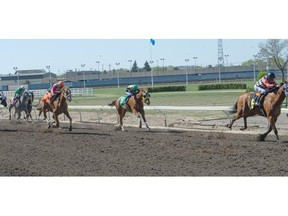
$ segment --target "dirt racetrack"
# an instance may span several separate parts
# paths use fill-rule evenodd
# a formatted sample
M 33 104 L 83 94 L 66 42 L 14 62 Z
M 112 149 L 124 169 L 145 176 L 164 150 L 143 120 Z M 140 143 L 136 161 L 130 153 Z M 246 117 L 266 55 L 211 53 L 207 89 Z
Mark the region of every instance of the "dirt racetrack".
M 69 132 L 66 123 L 61 122 L 63 129 L 47 129 L 47 125 L 42 121 L 35 121 L 29 124 L 23 120 L 19 123 L 13 120 L 0 119 L 0 135 L 1 139 L 0 150 L 0 176 L 7 176 L 288 176 L 288 139 L 287 135 L 281 135 L 283 143 L 277 143 L 274 134 L 268 135 L 265 142 L 256 141 L 257 134 L 232 133 L 227 130 L 213 132 L 209 130 L 203 131 L 178 130 L 173 128 L 154 128 L 150 131 L 133 127 L 127 127 L 125 132 L 115 130 L 115 126 L 111 124 L 97 124 L 85 123 L 79 124 L 73 123 L 73 130 Z

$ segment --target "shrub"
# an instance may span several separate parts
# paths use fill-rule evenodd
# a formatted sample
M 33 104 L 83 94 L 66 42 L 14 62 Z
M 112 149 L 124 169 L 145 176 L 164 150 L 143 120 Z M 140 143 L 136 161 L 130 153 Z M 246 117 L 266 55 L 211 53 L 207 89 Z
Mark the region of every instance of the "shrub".
M 199 85 L 198 90 L 207 90 L 224 89 L 245 89 L 247 88 L 246 84 L 242 83 L 230 83 L 228 84 L 217 84 L 203 85 Z
M 159 92 L 174 91 L 186 91 L 186 86 L 161 86 L 163 87 L 158 87 L 150 88 L 149 86 L 148 91 L 149 92 Z

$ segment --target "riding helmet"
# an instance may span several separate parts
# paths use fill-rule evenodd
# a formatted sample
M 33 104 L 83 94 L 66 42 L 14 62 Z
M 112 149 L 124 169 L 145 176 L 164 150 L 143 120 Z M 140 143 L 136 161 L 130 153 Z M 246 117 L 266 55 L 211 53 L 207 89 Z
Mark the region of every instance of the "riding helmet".
M 273 79 L 277 78 L 276 77 L 274 73 L 273 72 L 269 72 L 267 76 Z

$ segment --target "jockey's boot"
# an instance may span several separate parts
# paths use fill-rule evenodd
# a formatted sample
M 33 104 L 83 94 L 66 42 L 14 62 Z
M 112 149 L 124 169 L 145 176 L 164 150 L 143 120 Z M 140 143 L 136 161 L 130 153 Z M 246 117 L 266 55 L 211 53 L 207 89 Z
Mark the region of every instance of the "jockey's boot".
M 259 97 L 259 108 L 262 108 L 263 103 L 263 99 L 265 95 L 266 94 L 261 94 Z
M 260 96 L 256 96 L 254 100 L 254 106 L 259 106 L 259 100 Z

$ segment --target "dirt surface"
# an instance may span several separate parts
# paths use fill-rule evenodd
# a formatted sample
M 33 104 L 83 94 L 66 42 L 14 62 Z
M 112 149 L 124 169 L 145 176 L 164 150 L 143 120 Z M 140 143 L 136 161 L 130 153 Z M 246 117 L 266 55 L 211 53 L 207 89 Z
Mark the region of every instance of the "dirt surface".
M 117 130 L 114 124 L 98 124 L 91 122 L 77 122 L 74 117 L 73 130 L 68 132 L 67 122 L 60 122 L 62 129 L 53 128 L 49 130 L 43 120 L 34 120 L 33 123 L 22 120 L 18 123 L 14 120 L 0 119 L 0 135 L 1 139 L 0 150 L 0 176 L 7 176 L 288 176 L 288 143 L 287 130 L 285 126 L 286 116 L 280 120 L 279 132 L 282 142 L 277 144 L 274 133 L 269 134 L 264 143 L 256 140 L 259 131 L 265 132 L 265 119 L 260 120 L 251 118 L 249 124 L 250 128 L 245 132 L 240 131 L 237 123 L 232 131 L 225 127 L 226 119 L 210 121 L 206 128 L 202 129 L 204 122 L 195 132 L 192 119 L 182 119 L 178 116 L 169 127 L 160 127 L 154 122 L 161 122 L 155 118 L 150 118 L 151 131 L 127 126 L 125 132 Z M 176 125 L 180 126 L 182 121 L 183 130 L 172 127 Z M 252 122 L 259 121 L 262 128 Z M 199 121 L 194 119 L 194 126 Z M 239 125 L 243 125 L 243 121 L 239 121 Z M 135 123 L 135 116 L 131 121 Z M 126 125 L 130 123 L 125 120 Z

